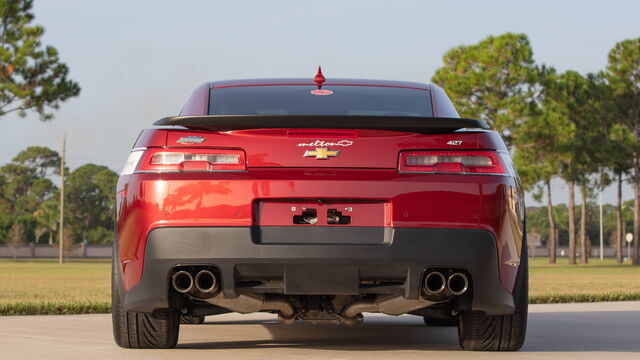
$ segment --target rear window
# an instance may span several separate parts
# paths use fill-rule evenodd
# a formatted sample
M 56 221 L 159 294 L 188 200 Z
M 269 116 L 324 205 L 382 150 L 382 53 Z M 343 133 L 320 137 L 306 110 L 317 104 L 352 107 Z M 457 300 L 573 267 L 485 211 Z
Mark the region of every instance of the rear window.
M 430 92 L 426 90 L 388 87 L 354 86 L 323 86 L 322 91 L 318 91 L 317 86 L 297 85 L 282 85 L 278 86 L 249 86 L 222 88 L 215 89 L 210 92 L 209 115 L 216 115 L 352 115 L 432 117 L 433 113 L 431 105 Z

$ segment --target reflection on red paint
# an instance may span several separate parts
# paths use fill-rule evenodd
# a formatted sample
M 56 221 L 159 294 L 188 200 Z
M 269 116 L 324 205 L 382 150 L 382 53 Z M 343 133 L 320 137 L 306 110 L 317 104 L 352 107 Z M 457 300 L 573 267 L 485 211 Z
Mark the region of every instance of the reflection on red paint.
M 316 95 L 332 95 L 333 93 L 334 92 L 330 90 L 316 89 L 318 90 L 313 90 L 312 89 L 311 94 Z

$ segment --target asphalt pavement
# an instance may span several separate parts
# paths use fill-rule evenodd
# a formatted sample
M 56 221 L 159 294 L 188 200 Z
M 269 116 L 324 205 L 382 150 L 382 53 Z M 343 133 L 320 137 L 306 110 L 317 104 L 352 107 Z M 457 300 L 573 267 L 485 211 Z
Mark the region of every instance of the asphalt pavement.
M 468 352 L 459 350 L 455 328 L 431 328 L 424 325 L 421 318 L 407 315 L 398 317 L 370 314 L 365 314 L 365 322 L 359 326 L 314 325 L 299 322 L 293 325 L 279 324 L 272 314 L 253 314 L 249 315 L 229 314 L 209 317 L 203 325 L 181 325 L 178 348 L 169 350 L 131 350 L 118 348 L 112 340 L 110 315 L 17 316 L 0 318 L 0 359 L 39 360 L 72 359 L 157 359 L 347 359 L 515 359 L 640 359 L 640 302 L 608 302 L 604 303 L 537 305 L 530 306 L 528 334 L 525 346 L 518 353 L 498 353 Z

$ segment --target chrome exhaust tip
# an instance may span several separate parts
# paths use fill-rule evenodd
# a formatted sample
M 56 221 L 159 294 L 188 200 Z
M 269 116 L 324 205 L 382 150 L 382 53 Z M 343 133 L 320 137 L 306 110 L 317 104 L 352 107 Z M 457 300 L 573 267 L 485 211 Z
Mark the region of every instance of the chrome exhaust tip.
M 194 285 L 194 281 L 192 276 L 189 272 L 185 271 L 177 271 L 172 277 L 172 282 L 173 288 L 177 291 L 181 293 L 186 293 L 192 290 Z
M 204 293 L 212 293 L 218 290 L 218 280 L 212 272 L 208 270 L 201 270 L 196 274 L 195 281 L 195 287 L 199 292 Z
M 437 271 L 429 272 L 425 277 L 424 282 L 424 288 L 427 295 L 434 295 L 442 293 L 445 289 L 446 284 L 446 280 L 443 274 Z
M 469 284 L 468 279 L 466 275 L 462 273 L 455 273 L 450 275 L 447 281 L 447 287 L 450 293 L 454 295 L 460 295 L 466 292 Z

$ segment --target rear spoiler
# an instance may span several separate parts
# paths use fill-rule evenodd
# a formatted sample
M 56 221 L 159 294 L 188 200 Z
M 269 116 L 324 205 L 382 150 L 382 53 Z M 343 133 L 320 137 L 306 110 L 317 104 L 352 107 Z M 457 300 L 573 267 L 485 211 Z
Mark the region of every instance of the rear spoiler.
M 473 128 L 490 129 L 489 125 L 485 121 L 472 119 L 460 118 L 426 117 L 398 116 L 323 115 L 206 115 L 204 116 L 178 116 L 162 118 L 153 124 L 158 125 L 182 126 L 191 129 L 200 129 L 216 131 L 275 128 L 328 129 L 363 129 L 386 130 L 425 133 L 449 132 L 464 128 Z

